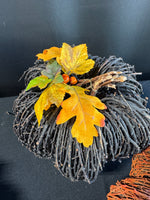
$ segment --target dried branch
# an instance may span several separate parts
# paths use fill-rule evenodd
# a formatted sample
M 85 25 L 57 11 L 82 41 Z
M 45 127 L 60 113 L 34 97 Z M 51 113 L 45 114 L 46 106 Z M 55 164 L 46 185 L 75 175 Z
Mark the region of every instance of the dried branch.
M 91 89 L 91 95 L 96 95 L 97 92 L 99 88 L 104 87 L 104 86 L 107 87 L 116 89 L 116 83 L 121 83 L 127 80 L 127 77 L 122 75 L 123 72 L 119 71 L 112 71 L 108 72 L 104 74 L 102 74 L 90 79 L 80 79 L 78 84 L 77 85 L 82 87 L 87 84 L 90 83 L 90 87 L 89 85 L 88 89 Z M 136 74 L 138 73 L 133 73 Z M 140 74 L 139 72 L 138 75 Z

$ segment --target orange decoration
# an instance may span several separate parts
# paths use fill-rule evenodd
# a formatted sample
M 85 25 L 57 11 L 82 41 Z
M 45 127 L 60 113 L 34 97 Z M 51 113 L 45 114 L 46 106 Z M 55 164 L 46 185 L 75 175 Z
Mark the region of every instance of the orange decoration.
M 149 177 L 150 179 L 150 146 L 141 153 L 134 155 L 132 159 L 132 163 L 131 170 L 129 175 L 133 177 Z
M 78 81 L 77 81 L 76 77 L 72 76 L 70 78 L 70 83 L 73 85 L 77 84 Z
M 69 81 L 69 76 L 67 74 L 63 74 L 62 76 L 64 80 L 64 84 L 65 82 L 67 84 Z
M 117 181 L 116 185 L 111 185 L 110 190 L 110 191 L 107 195 L 107 200 L 123 200 L 127 199 L 134 200 L 146 200 L 150 199 L 150 180 L 147 178 L 126 178 L 126 179 L 119 181 Z
M 139 153 L 133 156 L 132 160 L 132 164 L 130 173 L 130 177 L 120 181 L 117 181 L 116 185 L 111 185 L 110 187 L 110 191 L 107 195 L 107 200 L 120 200 L 124 199 L 139 200 L 144 200 L 148 199 L 150 200 L 150 146 L 141 153 Z

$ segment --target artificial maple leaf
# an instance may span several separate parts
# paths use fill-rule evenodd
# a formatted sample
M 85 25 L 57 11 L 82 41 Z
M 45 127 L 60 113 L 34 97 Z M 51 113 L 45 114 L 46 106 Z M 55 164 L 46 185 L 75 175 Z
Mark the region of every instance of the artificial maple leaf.
M 26 92 L 27 91 L 32 88 L 35 87 L 40 87 L 38 88 L 43 89 L 51 82 L 51 78 L 50 80 L 47 76 L 42 75 L 40 76 L 39 76 L 35 78 L 30 81 L 26 88 Z
M 105 124 L 105 119 L 104 115 L 100 113 L 97 109 L 105 109 L 107 108 L 104 103 L 103 103 L 96 97 L 85 94 L 86 89 L 77 86 L 73 86 L 71 87 L 66 88 L 66 92 L 70 94 L 71 96 L 67 99 L 63 101 L 61 105 L 62 109 L 59 114 L 56 121 L 56 124 L 61 124 L 76 116 L 76 119 L 73 125 L 71 130 L 72 136 L 76 138 L 79 143 L 83 143 L 84 147 L 89 147 L 93 142 L 93 136 L 97 137 L 98 136 L 98 132 L 95 126 L 93 125 L 96 125 L 102 128 Z
M 60 57 L 57 57 L 57 61 L 62 67 L 62 71 L 67 74 L 71 74 L 73 73 L 82 75 L 81 74 L 87 73 L 91 69 L 93 68 L 95 63 L 92 59 L 88 59 L 87 47 L 86 44 L 82 44 L 74 47 L 73 48 L 69 45 L 67 43 L 63 43 L 61 52 Z
M 39 59 L 43 59 L 41 60 L 48 61 L 52 59 L 52 58 L 56 58 L 58 56 L 59 57 L 61 53 L 61 48 L 55 47 L 51 47 L 51 48 L 43 50 L 43 53 L 40 53 L 36 55 L 38 58 Z
M 58 107 L 59 107 L 64 98 L 65 92 L 65 84 L 63 83 L 63 79 L 61 75 L 59 74 L 57 74 L 55 78 L 52 82 L 42 93 L 37 101 L 34 106 L 35 113 L 38 121 L 39 126 L 43 115 L 43 111 L 45 110 L 46 111 L 49 109 L 52 104 L 54 104 Z

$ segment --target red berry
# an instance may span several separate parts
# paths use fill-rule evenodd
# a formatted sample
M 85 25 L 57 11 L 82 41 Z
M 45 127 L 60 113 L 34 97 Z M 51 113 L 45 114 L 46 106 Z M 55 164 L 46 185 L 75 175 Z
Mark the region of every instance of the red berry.
M 76 78 L 77 77 L 71 76 L 70 78 L 70 82 L 73 86 L 74 85 L 78 82 Z
M 65 82 L 67 84 L 69 81 L 69 76 L 67 74 L 63 74 L 62 76 L 64 80 L 64 84 Z

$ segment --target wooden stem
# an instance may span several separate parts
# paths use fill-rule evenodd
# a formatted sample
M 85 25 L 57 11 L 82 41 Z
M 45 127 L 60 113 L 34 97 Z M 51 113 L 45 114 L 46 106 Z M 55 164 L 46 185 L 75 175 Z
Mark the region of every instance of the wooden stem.
M 87 84 L 90 83 L 90 86 L 88 88 L 90 87 L 91 89 L 91 95 L 96 95 L 97 91 L 100 87 L 107 86 L 107 87 L 116 88 L 115 83 L 120 82 L 125 82 L 123 81 L 127 80 L 126 76 L 121 76 L 122 72 L 118 71 L 112 71 L 107 73 L 106 73 L 95 77 L 90 79 L 83 79 L 79 80 L 78 86 L 82 86 Z

